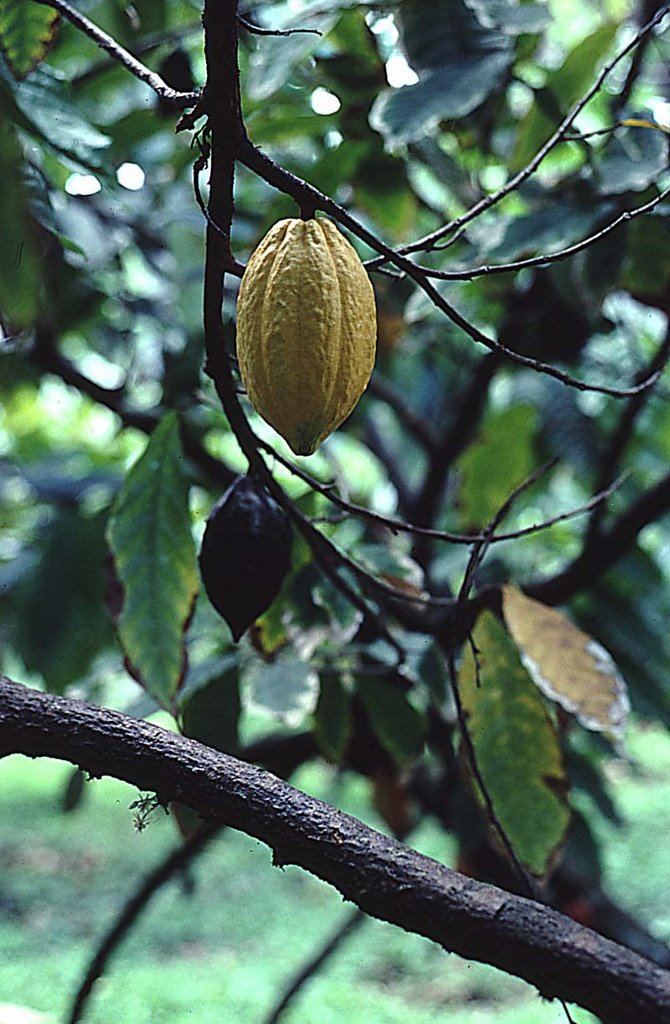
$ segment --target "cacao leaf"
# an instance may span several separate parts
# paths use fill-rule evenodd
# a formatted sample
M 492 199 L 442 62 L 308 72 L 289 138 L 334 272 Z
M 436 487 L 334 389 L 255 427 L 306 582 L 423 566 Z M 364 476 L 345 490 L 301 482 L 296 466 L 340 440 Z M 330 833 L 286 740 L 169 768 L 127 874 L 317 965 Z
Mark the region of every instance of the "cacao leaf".
M 467 644 L 459 678 L 459 689 L 478 770 L 491 800 L 496 816 L 518 857 L 536 877 L 544 875 L 564 838 L 570 817 L 566 797 L 567 783 L 556 731 L 536 687 L 522 664 L 515 646 L 501 622 L 487 610 L 479 618 L 473 632 L 473 641 L 478 653 L 476 660 L 471 646 Z
M 359 677 L 356 682 L 356 689 L 364 704 L 372 727 L 380 743 L 398 765 L 404 767 L 410 765 L 420 757 L 423 750 L 425 731 L 425 721 L 423 716 L 407 699 L 404 693 L 391 682 L 372 677 L 367 678 Z
M 496 28 L 484 27 L 464 0 L 442 0 L 438 3 L 426 0 L 413 0 L 403 5 L 397 18 L 404 48 L 411 66 L 418 74 L 420 80 L 414 84 L 383 91 L 373 106 L 370 117 L 371 126 L 383 135 L 388 146 L 413 142 L 434 134 L 436 126 L 443 120 L 463 118 L 479 107 L 498 86 L 512 58 L 512 41 Z
M 466 529 L 483 525 L 493 517 L 508 497 L 512 489 L 523 481 L 534 468 L 533 442 L 536 420 L 535 410 L 530 405 L 518 405 L 499 412 L 485 422 L 480 434 L 458 462 L 462 478 L 459 505 L 460 521 Z
M 320 692 L 314 715 L 314 734 L 319 748 L 326 758 L 336 764 L 341 763 L 351 732 L 351 696 L 338 676 L 324 675 L 320 678 Z
M 38 314 L 41 278 L 41 262 L 37 239 L 37 227 L 29 212 L 27 190 L 20 174 L 21 152 L 17 137 L 11 126 L 5 123 L 0 138 L 0 179 L 3 184 L 3 216 L 2 231 L 3 243 L 0 247 L 0 308 L 5 319 L 5 327 L 17 331 L 33 325 Z
M 87 517 L 72 509 L 64 509 L 40 532 L 37 562 L 18 584 L 12 595 L 12 604 L 17 616 L 15 645 L 28 670 L 42 674 L 49 692 L 62 693 L 68 685 L 83 678 L 96 657 L 113 638 L 113 630 L 103 604 L 105 543 L 105 518 L 103 514 Z
M 239 640 L 244 631 L 272 604 L 291 565 L 292 530 L 288 517 L 262 484 L 253 478 L 247 476 L 237 478 L 214 507 L 206 526 L 199 557 L 200 571 L 205 588 L 211 603 L 228 624 L 235 640 Z
M 576 45 L 560 67 L 550 72 L 545 83 L 544 92 L 558 106 L 558 110 L 548 111 L 546 102 L 541 94 L 519 125 L 510 170 L 514 174 L 531 159 L 553 132 L 559 119 L 579 98 L 592 82 L 597 64 L 607 53 L 618 31 L 618 25 L 611 23 L 603 26 Z
M 144 453 L 131 469 L 115 503 L 108 530 L 108 541 L 115 559 L 116 571 L 123 588 L 123 604 L 118 623 L 119 639 L 133 672 L 150 694 L 164 707 L 169 709 L 185 670 L 184 634 L 191 614 L 197 590 L 197 574 L 194 543 L 191 536 L 187 481 L 183 469 L 183 457 L 176 414 L 166 416 L 150 438 Z
M 291 727 L 299 726 L 315 710 L 319 692 L 319 678 L 317 673 L 305 662 L 290 654 L 281 654 L 271 663 L 255 661 L 249 665 L 243 676 L 244 693 L 250 706 L 263 712 Z
M 237 660 L 233 655 L 229 655 L 213 663 L 205 674 L 201 671 L 207 666 L 201 666 L 199 675 L 212 676 L 196 687 L 194 678 L 187 679 L 180 703 L 182 715 L 182 733 L 215 749 L 233 755 L 239 750 L 238 724 L 240 712 L 239 676 Z M 186 696 L 187 686 L 190 692 Z
M 59 13 L 52 8 L 35 3 L 27 3 L 23 0 L 0 0 L 0 47 L 11 71 L 17 79 L 22 78 L 37 66 L 44 58 L 54 40 L 59 20 Z
M 510 633 L 520 651 L 521 660 L 541 692 L 577 718 L 585 728 L 605 733 L 616 739 L 622 738 L 630 708 L 626 684 L 608 651 L 574 624 L 561 612 L 528 597 L 515 587 L 507 585 L 503 587 L 503 614 Z

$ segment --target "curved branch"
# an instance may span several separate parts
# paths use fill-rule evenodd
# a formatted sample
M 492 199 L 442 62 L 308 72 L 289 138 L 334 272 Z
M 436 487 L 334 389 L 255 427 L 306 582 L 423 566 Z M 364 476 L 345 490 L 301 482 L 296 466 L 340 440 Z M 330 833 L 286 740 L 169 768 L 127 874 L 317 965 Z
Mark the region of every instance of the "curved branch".
M 402 248 L 403 253 L 431 250 L 439 240 L 448 234 L 461 228 L 515 190 L 534 173 L 550 152 L 564 139 L 567 132 L 577 117 L 595 95 L 599 92 L 610 73 L 630 52 L 636 49 L 650 36 L 654 29 L 665 17 L 669 12 L 668 4 L 663 4 L 650 19 L 622 49 L 603 67 L 591 86 L 566 115 L 549 138 L 527 165 L 523 168 L 498 190 L 484 197 L 463 214 L 430 234 Z
M 425 275 L 435 280 L 458 281 L 470 281 L 477 277 L 486 277 L 498 274 L 511 273 L 527 268 L 542 267 L 565 260 L 585 250 L 603 239 L 622 225 L 650 212 L 670 195 L 670 186 L 658 193 L 655 198 L 640 206 L 623 212 L 596 232 L 565 248 L 557 251 L 502 264 L 485 265 L 457 271 L 447 271 L 424 267 L 420 268 Z M 373 266 L 378 261 L 370 261 Z
M 157 891 L 178 872 L 184 870 L 191 862 L 219 832 L 219 826 L 209 824 L 202 827 L 185 842 L 171 851 L 146 877 L 138 888 L 127 901 L 105 935 L 89 965 L 74 997 L 67 1024 L 75 1024 L 80 1020 L 95 983 L 103 973 L 112 955 Z
M 60 758 L 76 764 L 94 776 L 111 775 L 142 790 L 157 793 L 162 801 L 179 800 L 211 822 L 227 825 L 251 835 L 272 848 L 275 864 L 296 864 L 329 883 L 368 914 L 424 936 L 463 957 L 489 963 L 536 986 L 544 996 L 574 1001 L 613 1024 L 638 1024 L 642 1020 L 670 1024 L 670 973 L 544 906 L 465 877 L 294 788 L 265 772 L 152 724 L 77 701 L 32 690 L 0 676 L 0 752 Z
M 323 946 L 300 968 L 279 1000 L 265 1019 L 264 1024 L 276 1024 L 303 987 L 321 968 L 339 948 L 345 939 L 366 920 L 366 915 L 357 908 L 347 915 L 343 923 L 339 925 Z
M 149 86 L 160 99 L 178 109 L 183 109 L 195 106 L 200 98 L 200 92 L 180 92 L 170 87 L 159 75 L 148 68 L 110 36 L 64 0 L 33 0 L 33 1 L 53 8 L 80 30 L 99 47 L 109 54 L 111 58 L 124 67 L 137 78 Z

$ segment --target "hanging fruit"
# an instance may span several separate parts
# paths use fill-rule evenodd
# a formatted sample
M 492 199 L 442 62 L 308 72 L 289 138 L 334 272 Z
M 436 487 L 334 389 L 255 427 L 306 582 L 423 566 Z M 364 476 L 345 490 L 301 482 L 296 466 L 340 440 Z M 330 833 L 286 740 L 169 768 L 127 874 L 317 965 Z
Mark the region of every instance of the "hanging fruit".
M 200 572 L 208 597 L 215 608 L 228 624 L 235 640 L 269 607 L 277 595 L 291 563 L 292 529 L 287 515 L 260 482 L 249 476 L 241 476 L 233 483 L 214 507 L 206 525 L 199 558 Z
M 331 221 L 323 219 L 284 219 L 275 224 L 252 254 L 241 282 L 237 311 L 237 353 L 241 375 L 249 397 L 257 412 L 285 438 L 293 451 L 306 457 L 349 416 L 367 386 L 375 362 L 376 310 L 372 284 L 356 252 Z

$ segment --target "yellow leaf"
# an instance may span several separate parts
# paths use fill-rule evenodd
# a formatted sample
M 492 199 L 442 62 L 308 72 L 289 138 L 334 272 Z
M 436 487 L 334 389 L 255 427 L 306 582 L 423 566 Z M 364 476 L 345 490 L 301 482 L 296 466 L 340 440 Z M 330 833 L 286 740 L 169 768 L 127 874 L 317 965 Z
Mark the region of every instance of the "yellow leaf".
M 629 118 L 620 122 L 620 125 L 632 127 L 642 127 L 670 134 L 670 126 L 663 125 L 651 120 L 636 118 Z
M 607 734 L 615 739 L 622 739 L 630 707 L 626 685 L 611 656 L 601 645 L 571 622 L 563 613 L 528 597 L 515 587 L 507 585 L 503 587 L 503 612 L 508 629 L 520 652 L 523 663 L 540 691 L 578 719 L 584 727 Z

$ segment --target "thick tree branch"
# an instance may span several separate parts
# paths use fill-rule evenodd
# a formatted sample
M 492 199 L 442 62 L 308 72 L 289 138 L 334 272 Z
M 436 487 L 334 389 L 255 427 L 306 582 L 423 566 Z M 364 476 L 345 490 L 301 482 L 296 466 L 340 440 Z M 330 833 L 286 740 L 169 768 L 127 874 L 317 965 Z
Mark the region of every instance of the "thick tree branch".
M 540 904 L 471 880 L 284 783 L 270 774 L 146 722 L 66 698 L 40 693 L 0 677 L 0 752 L 60 758 L 76 764 L 94 776 L 111 775 L 142 790 L 157 793 L 162 801 L 178 800 L 197 811 L 204 819 L 243 831 L 273 848 L 275 864 L 297 864 L 330 884 L 367 913 L 427 937 L 461 956 L 489 963 L 536 986 L 545 997 L 558 997 L 581 1004 L 611 1024 L 637 1024 L 641 1021 L 670 1024 L 670 973 Z

